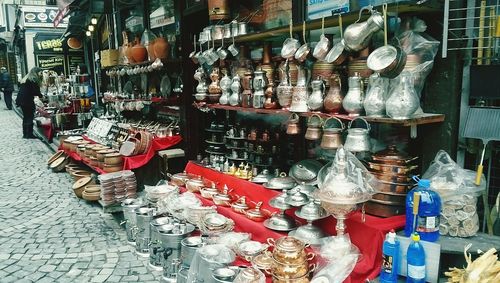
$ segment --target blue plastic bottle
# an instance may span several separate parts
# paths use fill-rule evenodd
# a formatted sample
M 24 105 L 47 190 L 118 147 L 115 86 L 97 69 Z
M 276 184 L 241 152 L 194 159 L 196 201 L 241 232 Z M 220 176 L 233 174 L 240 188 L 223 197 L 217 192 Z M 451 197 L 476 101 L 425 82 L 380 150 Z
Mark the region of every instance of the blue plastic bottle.
M 407 254 L 407 278 L 406 282 L 413 283 L 425 283 L 426 273 L 425 252 L 420 240 L 419 234 L 416 233 L 412 234 L 412 241 L 408 247 Z
M 433 242 L 439 240 L 439 225 L 441 206 L 441 200 L 438 193 L 430 189 L 430 180 L 424 179 L 419 180 L 415 178 L 414 179 L 418 180 L 418 186 L 410 191 L 407 195 L 406 200 L 406 217 L 405 234 L 408 238 L 413 232 L 418 232 L 422 240 Z M 414 223 L 414 217 L 413 210 L 415 193 L 418 193 L 420 197 L 418 205 L 418 214 L 416 218 L 416 226 Z
M 400 262 L 399 255 L 400 244 L 396 237 L 396 233 L 392 229 L 386 236 L 386 238 L 383 244 L 383 258 L 381 272 L 378 280 L 382 283 L 396 283 L 398 280 L 398 274 Z

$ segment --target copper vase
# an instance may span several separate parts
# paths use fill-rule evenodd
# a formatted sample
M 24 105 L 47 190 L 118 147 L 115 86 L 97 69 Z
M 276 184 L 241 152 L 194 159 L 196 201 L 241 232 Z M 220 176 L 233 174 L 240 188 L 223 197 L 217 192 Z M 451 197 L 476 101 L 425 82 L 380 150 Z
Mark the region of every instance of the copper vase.
M 271 43 L 267 42 L 264 44 L 263 51 L 263 57 L 262 62 L 261 69 L 266 72 L 267 79 L 269 83 L 274 82 L 275 73 L 274 68 L 274 67 L 271 61 L 272 53 L 272 48 Z
M 343 97 L 341 89 L 341 82 L 340 77 L 338 74 L 334 74 L 329 78 L 330 83 L 330 87 L 328 92 L 324 99 L 324 111 L 333 114 L 337 114 L 341 111 L 342 105 Z

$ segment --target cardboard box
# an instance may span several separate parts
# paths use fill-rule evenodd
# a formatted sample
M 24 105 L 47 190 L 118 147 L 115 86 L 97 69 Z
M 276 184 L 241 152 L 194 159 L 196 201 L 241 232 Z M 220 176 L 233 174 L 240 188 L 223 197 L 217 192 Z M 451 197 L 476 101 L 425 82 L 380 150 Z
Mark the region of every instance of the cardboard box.
M 118 65 L 119 61 L 119 50 L 115 49 L 110 49 L 106 50 L 103 50 L 99 53 L 101 53 L 101 66 L 103 67 L 107 67 L 114 66 Z

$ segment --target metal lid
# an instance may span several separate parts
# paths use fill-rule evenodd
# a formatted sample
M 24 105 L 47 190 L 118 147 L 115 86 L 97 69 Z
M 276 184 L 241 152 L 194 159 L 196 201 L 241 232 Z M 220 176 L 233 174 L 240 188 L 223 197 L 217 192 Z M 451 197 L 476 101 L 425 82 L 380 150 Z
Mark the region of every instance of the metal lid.
M 305 248 L 306 244 L 302 241 L 294 237 L 289 236 L 285 236 L 275 241 L 275 248 L 276 248 L 283 251 L 299 251 Z

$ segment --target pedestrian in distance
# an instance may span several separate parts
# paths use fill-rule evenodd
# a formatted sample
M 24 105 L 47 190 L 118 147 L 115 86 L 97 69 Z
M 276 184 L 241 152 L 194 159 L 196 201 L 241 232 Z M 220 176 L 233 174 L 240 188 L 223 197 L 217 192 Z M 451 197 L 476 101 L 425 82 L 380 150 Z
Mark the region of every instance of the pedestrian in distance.
M 35 96 L 42 97 L 40 90 L 40 85 L 42 77 L 42 69 L 38 67 L 33 67 L 25 77 L 21 81 L 19 92 L 16 99 L 16 105 L 22 109 L 23 115 L 23 138 L 29 139 L 38 138 L 33 135 L 33 121 L 35 113 L 35 104 L 34 100 Z
M 4 94 L 4 99 L 6 106 L 8 110 L 12 110 L 12 92 L 14 91 L 14 87 L 9 73 L 8 72 L 6 67 L 1 67 L 0 70 L 0 89 Z

